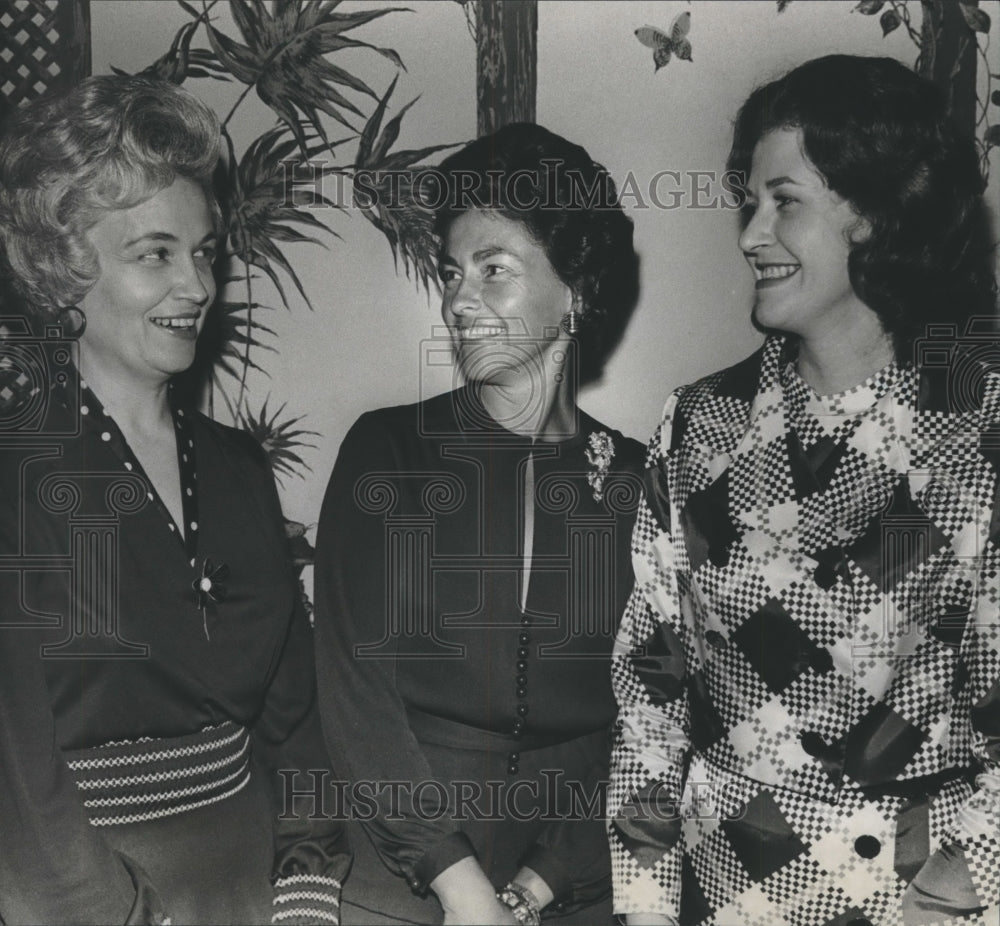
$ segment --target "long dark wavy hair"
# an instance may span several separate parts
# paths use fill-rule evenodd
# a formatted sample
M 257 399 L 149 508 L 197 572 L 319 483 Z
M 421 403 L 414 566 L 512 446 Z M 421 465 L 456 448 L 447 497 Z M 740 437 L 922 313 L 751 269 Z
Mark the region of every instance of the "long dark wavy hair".
M 850 281 L 858 297 L 878 315 L 901 363 L 913 360 L 913 344 L 931 325 L 952 324 L 960 335 L 974 316 L 994 316 L 998 289 L 993 271 L 993 245 L 982 195 L 984 187 L 973 139 L 963 134 L 948 115 L 944 93 L 900 63 L 888 58 L 833 55 L 809 61 L 753 92 L 737 115 L 728 167 L 749 176 L 754 146 L 768 131 L 789 128 L 801 130 L 804 153 L 831 190 L 845 198 L 872 228 L 867 239 L 853 245 L 849 258 Z

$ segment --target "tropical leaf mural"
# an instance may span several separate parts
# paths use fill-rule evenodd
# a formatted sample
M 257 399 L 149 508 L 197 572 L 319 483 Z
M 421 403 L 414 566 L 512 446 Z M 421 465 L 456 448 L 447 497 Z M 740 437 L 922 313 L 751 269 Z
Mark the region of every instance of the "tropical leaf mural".
M 364 118 L 362 110 L 344 94 L 348 91 L 377 99 L 375 91 L 364 81 L 328 59 L 327 55 L 348 48 L 365 48 L 383 56 L 399 69 L 405 68 L 396 52 L 344 35 L 349 31 L 383 16 L 407 9 L 396 7 L 370 9 L 348 13 L 337 12 L 341 1 L 274 0 L 270 12 L 263 0 L 237 0 L 230 5 L 243 44 L 208 24 L 208 38 L 219 61 L 239 81 L 256 90 L 258 95 L 293 133 L 306 155 L 306 128 L 311 128 L 326 141 L 326 131 L 320 112 L 349 128 L 354 128 L 348 115 Z
M 177 0 L 185 17 L 166 52 L 142 72 L 179 84 L 201 77 L 243 85 L 221 122 L 227 157 L 220 170 L 226 220 L 224 254 L 227 262 L 212 320 L 212 395 L 225 405 L 234 422 L 262 442 L 278 478 L 303 474 L 309 468 L 299 451 L 312 445 L 302 439 L 315 433 L 296 426 L 302 417 L 285 411 L 285 403 L 269 414 L 267 399 L 255 413 L 249 405 L 248 373 L 266 373 L 266 352 L 277 351 L 275 330 L 265 321 L 268 314 L 299 300 L 312 311 L 312 301 L 283 246 L 304 244 L 328 247 L 344 234 L 330 223 L 345 217 L 345 205 L 324 195 L 323 179 L 339 173 L 349 190 L 368 192 L 356 202 L 365 218 L 387 238 L 395 265 L 428 291 L 435 276 L 436 245 L 432 233 L 432 216 L 415 194 L 413 176 L 427 158 L 450 145 L 392 152 L 405 114 L 418 100 L 412 100 L 387 119 L 391 98 L 405 65 L 396 51 L 360 38 L 356 31 L 385 16 L 410 13 L 406 6 L 385 6 L 343 12 L 340 0 L 235 0 L 221 7 L 216 0 Z M 238 151 L 229 127 L 252 91 L 274 113 L 276 124 Z M 336 59 L 338 53 L 347 50 L 368 52 L 385 63 L 387 90 L 382 94 Z M 232 24 L 227 32 L 218 14 L 223 10 L 231 12 Z M 353 158 L 340 158 L 341 150 L 353 150 Z
M 303 438 L 319 436 L 319 432 L 296 427 L 302 416 L 280 420 L 285 408 L 283 403 L 272 415 L 268 414 L 269 396 L 264 402 L 258 414 L 255 415 L 248 409 L 240 413 L 239 422 L 243 429 L 256 438 L 265 451 L 274 472 L 279 481 L 283 475 L 292 475 L 300 472 L 302 468 L 312 470 L 295 449 L 316 446 Z
M 235 99 L 220 120 L 226 155 L 219 177 L 225 228 L 219 296 L 202 339 L 210 354 L 212 406 L 224 405 L 234 424 L 250 433 L 263 447 L 277 480 L 302 475 L 311 469 L 303 454 L 320 434 L 302 425 L 303 418 L 267 397 L 253 409 L 248 384 L 251 370 L 267 376 L 266 354 L 278 350 L 276 334 L 267 317 L 300 301 L 312 312 L 312 303 L 285 245 L 330 246 L 346 233 L 346 208 L 324 194 L 324 179 L 339 174 L 339 188 L 354 191 L 356 207 L 387 239 L 395 265 L 429 293 L 437 262 L 431 212 L 421 203 L 412 179 L 431 156 L 452 145 L 442 144 L 414 150 L 392 150 L 400 135 L 403 117 L 418 102 L 415 98 L 390 115 L 392 97 L 405 66 L 397 52 L 359 37 L 356 30 L 387 16 L 411 13 L 407 7 L 370 5 L 365 9 L 342 12 L 340 0 L 234 0 L 221 6 L 217 0 L 177 1 L 184 18 L 166 51 L 142 72 L 179 84 L 192 79 L 212 79 L 233 84 Z M 252 92 L 274 113 L 275 125 L 238 150 L 230 127 Z M 350 70 L 337 56 L 346 49 L 367 54 L 384 65 L 384 93 Z M 286 521 L 291 556 L 298 571 L 312 562 L 313 552 L 302 523 Z M 220 12 L 230 11 L 233 24 L 225 30 Z M 301 586 L 305 607 L 312 610 L 305 589 Z
M 366 124 L 359 140 L 354 167 L 354 201 L 368 220 L 385 235 L 389 242 L 397 269 L 400 257 L 407 275 L 412 271 L 428 292 L 431 280 L 436 279 L 436 243 L 432 233 L 433 213 L 424 203 L 416 186 L 420 177 L 419 164 L 431 155 L 454 146 L 448 143 L 415 150 L 389 151 L 398 138 L 403 115 L 418 101 L 413 99 L 382 127 L 388 102 L 396 86 L 398 76 L 392 82 Z

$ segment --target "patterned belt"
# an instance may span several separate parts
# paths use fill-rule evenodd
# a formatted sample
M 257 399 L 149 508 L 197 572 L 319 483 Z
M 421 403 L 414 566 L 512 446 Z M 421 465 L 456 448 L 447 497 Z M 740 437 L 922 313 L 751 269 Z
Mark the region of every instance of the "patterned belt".
M 166 739 L 145 738 L 132 742 L 116 742 L 97 747 L 63 753 L 82 795 L 92 826 L 106 826 L 142 822 L 186 812 L 224 800 L 242 789 L 250 778 L 250 752 L 248 731 L 230 721 L 189 735 Z

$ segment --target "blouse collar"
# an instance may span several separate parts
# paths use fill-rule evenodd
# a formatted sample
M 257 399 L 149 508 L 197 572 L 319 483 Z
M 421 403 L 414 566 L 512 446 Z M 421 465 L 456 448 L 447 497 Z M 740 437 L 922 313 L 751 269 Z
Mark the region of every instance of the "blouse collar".
M 78 409 L 68 408 L 73 399 L 70 389 L 59 389 L 61 403 L 72 413 L 78 411 L 81 429 L 97 436 L 119 460 L 124 470 L 142 476 L 146 485 L 147 499 L 156 506 L 169 532 L 177 537 L 184 549 L 187 559 L 194 565 L 198 547 L 199 514 L 197 483 L 198 475 L 195 443 L 190 423 L 190 413 L 176 404 L 173 386 L 168 389 L 168 402 L 174 428 L 180 477 L 183 525 L 177 524 L 155 489 L 114 418 L 106 409 L 96 394 L 81 377 L 79 381 Z

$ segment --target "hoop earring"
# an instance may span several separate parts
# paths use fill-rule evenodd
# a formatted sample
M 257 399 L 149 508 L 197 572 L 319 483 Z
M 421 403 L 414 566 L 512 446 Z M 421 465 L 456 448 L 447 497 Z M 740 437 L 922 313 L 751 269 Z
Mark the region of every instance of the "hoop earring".
M 572 308 L 562 316 L 561 325 L 565 332 L 571 336 L 576 336 L 579 332 L 582 324 L 583 316 L 576 308 Z
M 86 328 L 87 323 L 87 319 L 83 310 L 76 306 L 68 306 L 61 309 L 57 319 L 62 328 L 64 337 L 75 339 L 79 339 L 83 334 Z

